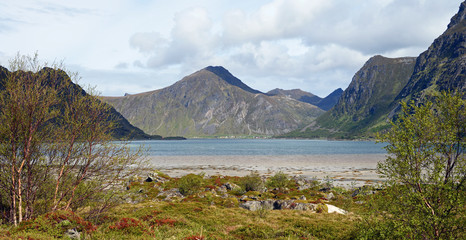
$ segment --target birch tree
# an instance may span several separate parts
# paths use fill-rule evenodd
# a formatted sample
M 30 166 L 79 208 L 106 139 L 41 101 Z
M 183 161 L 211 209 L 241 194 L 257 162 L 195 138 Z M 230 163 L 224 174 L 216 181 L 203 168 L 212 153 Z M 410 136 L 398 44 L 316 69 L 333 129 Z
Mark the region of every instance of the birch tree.
M 78 74 L 67 74 L 60 64 L 48 67 L 46 63 L 40 63 L 37 54 L 32 57 L 19 55 L 10 62 L 10 71 L 4 72 L 0 88 L 0 186 L 7 195 L 9 211 L 8 219 L 14 224 L 33 217 L 37 208 L 47 211 L 80 207 L 87 199 L 100 200 L 94 198 L 104 191 L 111 192 L 117 181 L 136 171 L 141 162 L 140 151 L 130 150 L 126 142 L 114 143 L 111 135 L 116 123 L 110 113 L 110 107 L 101 101 L 94 95 L 89 95 L 69 78 Z

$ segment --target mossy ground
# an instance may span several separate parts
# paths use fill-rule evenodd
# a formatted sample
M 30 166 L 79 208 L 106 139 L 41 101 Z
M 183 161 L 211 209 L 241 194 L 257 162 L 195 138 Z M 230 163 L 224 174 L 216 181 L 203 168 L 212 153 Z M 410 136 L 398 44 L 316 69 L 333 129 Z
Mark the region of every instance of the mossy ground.
M 86 209 L 78 209 L 76 213 L 64 212 L 40 216 L 35 219 L 26 222 L 17 227 L 6 225 L 0 225 L 0 239 L 46 239 L 67 238 L 64 234 L 68 228 L 74 228 L 81 232 L 81 239 L 351 239 L 355 236 L 360 219 L 358 212 L 364 211 L 362 206 L 354 202 L 361 199 L 351 198 L 351 191 L 335 188 L 332 192 L 336 197 L 328 203 L 353 212 L 347 215 L 322 213 L 316 213 L 312 211 L 288 210 L 265 210 L 251 211 L 238 207 L 241 200 L 239 196 L 241 191 L 237 189 L 228 190 L 226 195 L 212 193 L 214 189 L 228 182 L 234 184 L 242 185 L 242 178 L 238 177 L 215 176 L 204 179 L 202 188 L 194 194 L 181 198 L 175 198 L 170 201 L 163 201 L 157 197 L 159 192 L 176 187 L 180 179 L 171 178 L 164 182 L 150 182 L 138 181 L 130 183 L 130 189 L 125 191 L 133 203 L 123 203 L 95 218 L 85 220 L 78 216 L 86 216 Z M 322 202 L 327 193 L 318 191 L 318 185 L 306 190 L 298 191 L 290 180 L 286 189 L 272 190 L 265 192 L 251 191 L 242 193 L 258 200 L 267 199 L 302 199 L 295 201 L 317 203 Z

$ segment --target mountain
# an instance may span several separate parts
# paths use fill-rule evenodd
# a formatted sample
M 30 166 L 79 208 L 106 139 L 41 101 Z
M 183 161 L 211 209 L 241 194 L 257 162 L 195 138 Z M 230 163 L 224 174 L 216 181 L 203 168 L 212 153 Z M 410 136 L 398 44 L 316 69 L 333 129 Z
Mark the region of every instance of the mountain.
M 446 31 L 435 40 L 428 49 L 416 58 L 399 58 L 391 59 L 380 56 L 372 57 L 356 74 L 334 108 L 324 114 L 303 129 L 289 133 L 284 136 L 303 137 L 325 137 L 350 138 L 371 136 L 376 132 L 389 127 L 388 120 L 392 119 L 400 110 L 400 101 L 414 100 L 420 102 L 433 97 L 440 91 L 460 92 L 465 93 L 466 89 L 466 45 L 465 41 L 466 27 L 465 17 L 466 13 L 466 2 L 462 2 L 458 12 L 452 19 Z
M 350 137 L 358 135 L 375 127 L 380 121 L 384 122 L 386 115 L 390 110 L 390 106 L 403 88 L 409 80 L 413 72 L 416 58 L 412 57 L 396 58 L 387 58 L 379 55 L 370 58 L 358 72 L 354 76 L 349 86 L 342 94 L 336 105 L 309 125 L 301 130 L 289 134 L 289 136 L 310 137 L 320 137 L 324 136 L 342 138 Z
M 117 126 L 112 132 L 112 136 L 116 139 L 161 139 L 161 136 L 151 136 L 144 133 L 141 129 L 137 128 L 132 125 L 120 114 L 112 107 L 110 107 L 110 114 L 109 119 L 113 119 L 117 122 Z M 59 76 L 55 81 L 69 81 L 72 87 L 76 89 L 76 92 L 80 92 L 82 94 L 87 94 L 79 85 L 72 83 L 69 77 L 65 72 L 61 70 L 57 70 L 50 68 L 44 68 L 38 73 L 45 73 L 49 75 Z M 10 73 L 9 69 L 0 66 L 0 90 L 3 90 L 4 88 L 5 81 Z M 56 75 L 54 71 L 60 71 Z M 95 99 L 95 101 L 100 101 L 99 99 Z
M 309 103 L 317 106 L 317 104 L 323 99 L 311 93 L 304 91 L 300 89 L 285 90 L 277 88 L 267 92 L 267 95 L 272 96 L 280 95 L 289 97 L 299 101 Z
M 309 103 L 317 106 L 322 109 L 326 111 L 332 108 L 337 102 L 343 91 L 341 88 L 337 89 L 323 99 L 313 94 L 299 89 L 285 90 L 277 88 L 267 92 L 267 95 L 272 96 L 280 95 L 289 97 L 299 101 Z
M 328 111 L 329 110 L 336 105 L 338 101 L 343 93 L 343 89 L 339 88 L 335 90 L 326 97 L 321 100 L 317 105 L 319 107 L 324 110 Z
M 426 95 L 430 95 L 434 91 L 441 91 L 443 90 L 457 92 L 465 92 L 466 90 L 466 36 L 466 22 L 465 18 L 466 12 L 466 2 L 461 3 L 459 11 L 451 20 L 446 31 L 433 42 L 429 48 L 418 57 L 416 63 L 413 74 L 408 83 L 396 98 L 396 100 L 409 99 L 417 100 L 422 98 Z
M 185 77 L 181 80 L 170 86 L 162 89 L 144 93 L 129 95 L 122 97 L 106 97 L 102 99 L 111 104 L 125 117 L 133 124 L 150 134 L 169 135 L 178 135 L 190 137 L 264 135 L 282 134 L 294 130 L 325 112 L 313 105 L 282 96 L 269 96 L 251 88 L 235 77 L 224 68 L 210 66 Z

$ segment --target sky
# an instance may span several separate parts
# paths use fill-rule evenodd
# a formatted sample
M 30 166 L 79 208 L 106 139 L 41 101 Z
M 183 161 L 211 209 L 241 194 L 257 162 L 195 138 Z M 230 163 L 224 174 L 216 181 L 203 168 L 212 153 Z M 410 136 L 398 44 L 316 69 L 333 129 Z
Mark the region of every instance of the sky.
M 9 62 L 16 54 L 31 55 L 37 52 L 43 62 L 63 62 L 69 71 L 79 73 L 81 86 L 93 86 L 104 96 L 119 96 L 149 91 L 167 87 L 186 76 L 208 66 L 223 66 L 250 87 L 265 92 L 275 88 L 290 89 L 298 88 L 323 97 L 338 88 L 346 89 L 354 75 L 371 56 L 378 55 L 389 57 L 417 56 L 428 48 L 435 38 L 444 32 L 452 16 L 456 14 L 462 1 L 456 0 L 235 0 L 69 0 L 1 0 L 0 5 L 0 65 L 8 68 Z

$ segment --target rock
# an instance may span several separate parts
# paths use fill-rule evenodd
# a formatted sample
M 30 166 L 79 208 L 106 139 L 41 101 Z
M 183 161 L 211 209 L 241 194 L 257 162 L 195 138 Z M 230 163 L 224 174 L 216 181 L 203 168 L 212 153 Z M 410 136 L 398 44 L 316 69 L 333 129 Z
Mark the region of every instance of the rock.
M 68 229 L 68 230 L 65 234 L 69 239 L 73 239 L 80 240 L 80 233 L 74 228 L 72 229 Z
M 224 186 L 225 186 L 227 190 L 239 189 L 240 187 L 237 185 L 233 183 L 228 182 L 223 185 Z
M 330 191 L 332 189 L 327 187 L 326 188 L 322 188 L 318 190 L 321 192 L 325 192 L 325 193 Z
M 227 193 L 227 189 L 225 185 L 223 185 L 219 187 L 218 186 L 217 191 L 218 193 L 225 194 Z
M 330 200 L 335 199 L 335 197 L 333 193 L 331 192 L 327 194 L 326 193 L 325 199 Z
M 165 196 L 164 202 L 165 201 L 171 201 L 175 198 L 183 199 L 185 197 L 180 193 L 179 189 L 175 188 L 169 190 L 160 192 L 157 196 L 157 197 L 161 196 Z
M 301 185 L 303 186 L 298 186 L 297 190 L 301 191 L 304 190 L 311 188 L 311 186 L 309 185 Z
M 326 204 L 328 209 L 328 213 L 334 213 L 343 214 L 347 214 L 347 211 L 346 211 L 342 209 L 332 205 Z
M 303 195 L 299 197 L 299 200 L 307 200 L 307 198 Z
M 262 208 L 261 202 L 259 201 L 246 201 L 248 202 L 244 202 L 240 204 L 240 208 L 241 207 L 248 210 L 252 211 L 256 211 Z
M 271 210 L 275 209 L 274 208 L 274 204 L 275 200 L 263 200 L 265 201 L 261 201 L 261 203 L 262 209 Z

